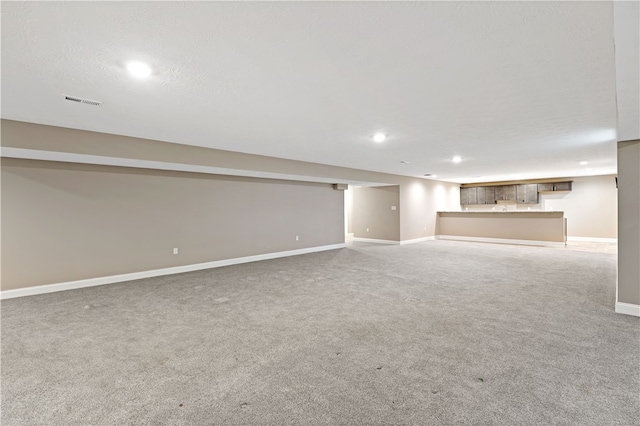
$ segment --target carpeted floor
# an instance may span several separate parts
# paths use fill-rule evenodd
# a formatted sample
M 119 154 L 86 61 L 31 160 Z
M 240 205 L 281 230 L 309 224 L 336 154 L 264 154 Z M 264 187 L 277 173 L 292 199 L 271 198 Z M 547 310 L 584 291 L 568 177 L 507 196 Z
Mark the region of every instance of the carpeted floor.
M 356 243 L 346 249 L 84 289 L 2 301 L 1 425 L 264 424 L 577 425 L 640 425 L 640 318 L 614 314 L 616 254 L 448 241 L 434 241 L 404 246 L 387 246 Z

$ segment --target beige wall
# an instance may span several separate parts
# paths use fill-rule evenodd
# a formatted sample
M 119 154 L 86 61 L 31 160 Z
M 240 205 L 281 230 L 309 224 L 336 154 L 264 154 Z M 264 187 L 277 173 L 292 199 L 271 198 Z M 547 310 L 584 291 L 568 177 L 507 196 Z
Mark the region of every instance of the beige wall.
M 459 185 L 449 183 L 434 181 L 421 181 L 415 181 L 400 187 L 401 203 L 403 210 L 402 214 L 407 216 L 407 220 L 401 221 L 401 236 L 403 241 L 427 237 L 436 235 L 437 211 L 460 211 L 460 205 L 459 203 L 460 193 Z
M 396 241 L 400 241 L 400 193 L 399 186 L 387 186 L 383 187 L 357 187 L 353 189 L 353 200 L 352 223 L 355 238 L 366 238 Z M 391 210 L 393 205 L 396 210 Z
M 456 184 L 361 170 L 227 151 L 93 132 L 7 120 L 2 120 L 2 144 L 6 147 L 103 156 L 214 167 L 307 176 L 330 177 L 342 182 L 360 181 L 396 185 L 400 187 L 400 234 L 402 241 L 435 235 L 436 211 L 441 210 L 459 210 L 459 185 Z
M 267 179 L 256 179 L 204 174 L 2 158 L 2 290 L 218 260 L 344 242 L 344 192 L 334 190 L 331 185 Z M 434 235 L 436 211 L 458 205 L 459 185 L 402 176 L 120 136 L 1 119 L 2 147 L 149 161 L 224 168 L 242 171 L 286 174 L 292 176 L 335 178 L 337 182 L 382 182 L 395 185 L 399 192 L 399 229 L 380 237 L 406 240 Z M 173 247 L 179 247 L 179 255 L 171 255 Z
M 540 204 L 512 204 L 508 206 L 509 209 L 520 211 L 524 210 L 563 211 L 568 223 L 568 237 L 617 238 L 617 202 L 618 192 L 615 185 L 615 175 L 604 175 L 602 176 L 574 177 L 565 179 L 573 181 L 572 190 L 568 192 L 564 191 L 552 193 L 540 193 Z M 474 205 L 465 207 L 470 211 L 490 211 L 494 207 L 498 210 L 502 209 L 504 205 Z
M 618 244 L 618 302 L 640 305 L 640 140 L 618 142 L 618 175 L 619 183 L 618 206 L 619 229 Z
M 344 242 L 344 193 L 326 184 L 232 177 L 198 174 L 3 158 L 2 166 L 2 290 L 163 268 Z M 179 255 L 171 254 L 174 247 L 179 249 Z
M 568 224 L 567 228 L 569 237 L 617 238 L 617 199 L 618 195 L 615 182 L 615 175 L 602 175 L 604 176 L 573 177 L 572 191 L 541 194 L 542 210 L 549 210 L 564 211 Z
M 353 191 L 354 187 L 351 185 L 349 185 L 349 189 L 344 191 L 345 195 L 345 234 L 353 234 L 353 227 L 352 223 L 353 213 Z

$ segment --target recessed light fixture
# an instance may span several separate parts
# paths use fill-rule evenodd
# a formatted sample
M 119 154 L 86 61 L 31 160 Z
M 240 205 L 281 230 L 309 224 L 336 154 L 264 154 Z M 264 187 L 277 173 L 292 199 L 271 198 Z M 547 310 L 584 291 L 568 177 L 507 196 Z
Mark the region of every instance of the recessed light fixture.
M 460 163 L 462 160 L 460 156 L 454 156 L 452 159 L 453 162 L 456 163 Z
M 581 161 L 580 160 L 579 165 L 584 166 L 588 164 L 588 161 Z
M 386 139 L 386 135 L 383 133 L 379 133 L 381 132 L 377 133 L 373 136 L 373 140 L 378 143 L 384 142 Z
M 144 78 L 148 77 L 151 73 L 151 68 L 147 65 L 141 62 L 137 61 L 127 63 L 127 69 L 131 75 L 137 78 Z
M 400 163 L 405 164 L 410 164 L 410 163 L 409 161 L 401 160 Z

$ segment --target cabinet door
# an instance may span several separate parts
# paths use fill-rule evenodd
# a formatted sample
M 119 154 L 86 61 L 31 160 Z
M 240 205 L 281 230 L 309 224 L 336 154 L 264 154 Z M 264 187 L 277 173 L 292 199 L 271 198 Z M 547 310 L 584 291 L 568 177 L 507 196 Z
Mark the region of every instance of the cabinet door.
M 495 189 L 495 200 L 505 200 L 516 201 L 516 185 L 504 185 L 502 186 L 497 186 L 493 189 Z
M 472 187 L 468 188 L 461 188 L 460 191 L 461 205 L 466 205 L 477 204 L 477 188 L 475 187 Z
M 478 204 L 477 197 L 477 187 L 472 187 L 470 188 L 465 188 L 468 190 L 467 195 L 467 204 L 471 205 Z
M 478 204 L 494 204 L 495 200 L 494 187 L 477 187 L 477 200 Z
M 521 185 L 517 185 L 516 191 L 517 199 L 517 203 L 532 204 L 538 204 L 538 184 L 523 184 Z
M 485 188 L 483 187 L 477 187 L 476 190 L 477 198 L 476 200 L 477 204 L 485 204 Z
M 538 192 L 553 191 L 554 189 L 554 184 L 552 183 L 541 183 L 543 184 L 538 184 Z
M 469 189 L 471 188 L 460 188 L 460 203 L 461 205 L 465 205 L 469 204 L 468 201 L 468 197 Z
M 573 183 L 569 181 L 570 182 L 559 182 L 554 184 L 554 190 L 557 191 L 571 191 L 572 187 L 571 184 Z

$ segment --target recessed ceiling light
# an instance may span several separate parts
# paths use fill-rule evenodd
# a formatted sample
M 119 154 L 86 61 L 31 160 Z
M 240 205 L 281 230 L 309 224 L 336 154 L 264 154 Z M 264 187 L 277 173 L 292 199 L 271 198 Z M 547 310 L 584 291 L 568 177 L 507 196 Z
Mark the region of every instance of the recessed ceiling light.
M 588 164 L 588 161 L 581 161 L 580 160 L 579 165 L 584 166 Z
M 462 161 L 461 157 L 457 156 L 454 156 L 452 159 L 453 162 L 456 163 L 460 163 Z
M 147 65 L 138 61 L 134 61 L 127 64 L 127 69 L 131 75 L 137 78 L 144 78 L 148 77 L 151 73 L 151 68 Z
M 405 164 L 410 164 L 410 163 L 409 161 L 401 160 L 400 163 Z
M 383 133 L 377 133 L 373 136 L 373 140 L 378 143 L 380 143 L 386 140 L 386 135 Z
M 430 177 L 434 178 L 438 176 L 437 175 L 428 173 L 424 174 L 425 177 Z

